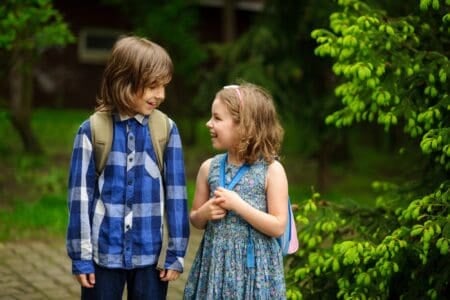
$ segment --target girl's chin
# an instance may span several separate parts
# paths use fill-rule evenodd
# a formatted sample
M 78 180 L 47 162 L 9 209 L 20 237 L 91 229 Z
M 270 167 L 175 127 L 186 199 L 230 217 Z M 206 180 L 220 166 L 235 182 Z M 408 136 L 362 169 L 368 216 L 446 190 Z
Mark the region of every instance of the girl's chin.
M 216 138 L 211 138 L 211 144 L 214 149 L 219 149 L 218 145 L 219 146 L 216 140 L 214 139 Z
M 212 141 L 212 147 L 216 150 L 224 150 L 225 148 L 223 147 L 218 143 L 213 140 Z

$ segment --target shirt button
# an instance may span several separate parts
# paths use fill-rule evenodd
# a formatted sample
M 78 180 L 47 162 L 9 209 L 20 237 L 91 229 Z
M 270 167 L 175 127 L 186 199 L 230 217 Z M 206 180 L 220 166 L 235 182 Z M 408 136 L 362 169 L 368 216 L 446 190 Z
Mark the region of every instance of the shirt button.
M 132 162 L 133 160 L 133 158 L 129 158 L 129 162 Z

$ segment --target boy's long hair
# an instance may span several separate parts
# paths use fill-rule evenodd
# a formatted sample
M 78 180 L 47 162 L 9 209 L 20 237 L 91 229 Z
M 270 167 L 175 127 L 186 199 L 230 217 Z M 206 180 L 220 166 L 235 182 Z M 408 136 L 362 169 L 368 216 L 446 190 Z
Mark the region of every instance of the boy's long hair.
M 217 98 L 223 101 L 231 114 L 234 121 L 238 126 L 239 141 L 237 146 L 238 158 L 246 162 L 252 163 L 259 159 L 264 159 L 268 164 L 278 157 L 284 133 L 283 129 L 279 122 L 276 110 L 271 95 L 263 88 L 250 83 L 244 83 L 234 88 L 225 88 L 219 91 L 216 95 Z
M 118 39 L 113 47 L 105 68 L 97 101 L 96 111 L 109 111 L 131 116 L 135 114 L 133 106 L 136 97 L 142 94 L 146 88 L 169 84 L 172 77 L 173 69 L 172 60 L 166 51 L 159 45 L 144 38 L 133 36 L 126 36 Z

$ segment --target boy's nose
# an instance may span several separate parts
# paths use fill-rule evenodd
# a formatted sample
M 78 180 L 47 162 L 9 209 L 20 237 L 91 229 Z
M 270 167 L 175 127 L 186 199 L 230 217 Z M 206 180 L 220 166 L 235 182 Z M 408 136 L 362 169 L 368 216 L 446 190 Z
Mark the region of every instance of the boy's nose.
M 164 86 L 161 86 L 157 88 L 155 92 L 155 96 L 160 99 L 165 99 L 165 90 Z

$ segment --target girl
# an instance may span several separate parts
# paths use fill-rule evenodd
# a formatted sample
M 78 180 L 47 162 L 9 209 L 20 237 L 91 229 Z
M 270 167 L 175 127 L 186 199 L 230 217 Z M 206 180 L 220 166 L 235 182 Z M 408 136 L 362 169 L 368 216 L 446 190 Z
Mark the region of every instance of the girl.
M 279 123 L 272 98 L 264 89 L 252 84 L 246 83 L 241 85 L 226 86 L 217 93 L 212 105 L 212 117 L 207 123 L 214 148 L 227 151 L 205 161 L 199 169 L 193 205 L 190 215 L 190 222 L 197 228 L 205 230 L 204 235 L 192 267 L 184 292 L 184 299 L 285 299 L 285 285 L 281 249 L 275 238 L 283 233 L 287 220 L 288 183 L 284 169 L 280 163 L 276 160 L 283 136 L 283 130 Z

